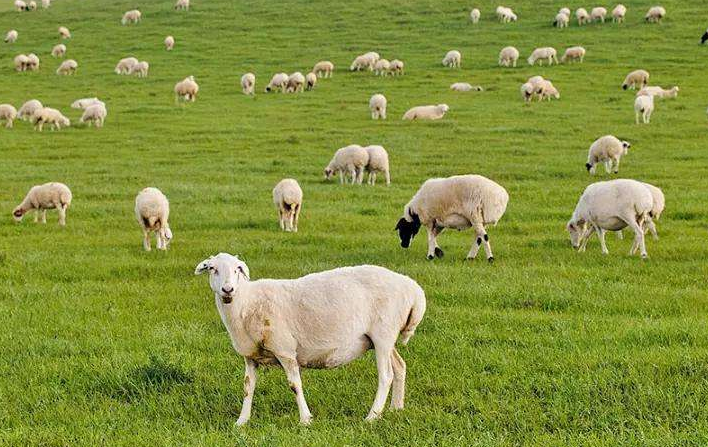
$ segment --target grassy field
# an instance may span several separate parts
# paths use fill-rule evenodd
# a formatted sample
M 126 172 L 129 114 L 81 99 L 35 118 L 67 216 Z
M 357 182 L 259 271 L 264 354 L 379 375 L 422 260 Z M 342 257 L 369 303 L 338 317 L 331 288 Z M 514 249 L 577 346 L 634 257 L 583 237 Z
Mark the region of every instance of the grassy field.
M 643 17 L 651 2 L 629 0 L 627 22 L 555 30 L 549 25 L 562 3 L 546 0 L 512 2 L 520 21 L 506 26 L 495 22 L 493 1 L 348 0 L 270 1 L 195 0 L 189 13 L 173 12 L 171 0 L 142 2 L 143 22 L 122 28 L 119 17 L 137 5 L 133 0 L 56 0 L 50 10 L 19 14 L 1 0 L 0 31 L 19 30 L 18 43 L 0 45 L 0 102 L 19 106 L 31 97 L 62 110 L 76 123 L 80 115 L 68 106 L 74 99 L 95 95 L 106 101 L 110 113 L 104 129 L 74 127 L 58 132 L 35 132 L 27 122 L 0 131 L 0 335 L 0 445 L 5 446 L 616 446 L 699 446 L 708 444 L 707 197 L 706 50 L 697 43 L 706 26 L 700 5 L 676 0 L 663 0 L 669 16 L 661 25 L 644 25 Z M 241 430 L 235 426 L 242 398 L 242 360 L 233 351 L 205 279 L 192 274 L 199 260 L 221 251 L 241 254 L 255 278 L 287 278 L 344 265 L 378 264 L 411 276 L 427 291 L 428 313 L 410 345 L 400 351 L 408 363 L 407 408 L 372 424 L 363 422 L 376 390 L 376 371 L 372 354 L 338 370 L 303 372 L 304 390 L 315 419 L 311 427 L 298 427 L 297 409 L 282 370 L 261 368 L 251 423 Z M 667 210 L 658 225 L 661 241 L 648 241 L 649 260 L 628 256 L 631 239 L 607 238 L 611 254 L 603 257 L 595 237 L 583 255 L 572 251 L 564 227 L 584 186 L 609 176 L 589 177 L 584 168 L 588 145 L 604 134 L 614 134 L 633 143 L 619 175 L 660 185 L 667 197 Z M 490 233 L 496 264 L 462 262 L 474 235 L 447 231 L 439 240 L 447 257 L 426 262 L 424 232 L 407 251 L 400 248 L 393 228 L 405 204 L 425 179 L 461 173 L 480 173 L 506 186 L 511 198 L 505 217 Z M 384 145 L 392 157 L 392 187 L 345 186 L 322 180 L 322 170 L 336 149 L 351 143 Z M 157 186 L 169 196 L 174 240 L 168 252 L 143 252 L 133 209 L 134 195 L 145 186 Z M 13 222 L 10 213 L 31 186 L 48 181 L 65 181 L 75 193 L 66 228 L 58 228 L 54 211 L 47 226 Z M 681 85 L 679 99 L 659 101 L 650 126 L 634 126 L 633 93 L 619 89 L 626 72 L 640 67 L 650 71 L 652 85 Z M 534 47 L 584 45 L 589 52 L 583 65 L 504 69 L 495 66 L 499 49 L 517 45 L 524 59 Z M 320 59 L 332 59 L 338 70 L 312 92 L 295 95 L 261 94 L 273 72 L 305 71 Z M 283 177 L 297 177 L 306 194 L 299 234 L 279 232 L 270 189 Z M 406 76 L 386 79 L 345 71 L 354 55 L 372 50 L 406 62 Z M 551 78 L 563 96 L 558 102 L 523 105 L 518 86 L 535 73 Z M 61 24 L 72 29 L 67 55 L 80 63 L 76 77 L 54 75 L 58 62 L 49 55 Z M 412 105 L 449 103 L 451 112 L 440 122 L 402 122 L 399 117 Z M 173 83 L 192 73 L 202 86 L 195 104 L 174 106 Z M 152 64 L 148 79 L 113 75 L 115 62 L 131 54 Z M 378 91 L 389 97 L 389 121 L 369 120 L 368 98 Z M 12 57 L 32 51 L 43 59 L 39 73 L 14 73 Z M 256 98 L 243 96 L 237 83 L 247 70 L 258 75 Z M 464 53 L 461 70 L 445 70 L 439 62 L 450 48 Z M 458 80 L 485 86 L 483 93 L 455 94 L 447 87 Z M 482 21 L 475 27 L 467 19 L 471 6 L 482 8 Z M 175 51 L 165 52 L 161 43 L 168 33 L 177 38 Z

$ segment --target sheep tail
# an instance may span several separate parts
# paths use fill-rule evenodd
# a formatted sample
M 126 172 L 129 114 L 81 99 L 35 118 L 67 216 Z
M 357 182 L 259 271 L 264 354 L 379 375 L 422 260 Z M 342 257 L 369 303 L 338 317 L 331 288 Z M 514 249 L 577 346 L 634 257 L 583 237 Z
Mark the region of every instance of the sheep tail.
M 416 296 L 408 316 L 406 323 L 400 333 L 400 343 L 405 346 L 414 334 L 417 327 L 422 320 L 426 307 L 425 295 L 421 289 L 418 289 L 420 293 Z

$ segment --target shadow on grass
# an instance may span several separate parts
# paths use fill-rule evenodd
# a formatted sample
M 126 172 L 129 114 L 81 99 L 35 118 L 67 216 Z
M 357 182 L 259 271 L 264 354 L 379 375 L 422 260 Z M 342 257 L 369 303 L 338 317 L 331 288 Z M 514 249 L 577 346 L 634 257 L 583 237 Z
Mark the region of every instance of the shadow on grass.
M 97 391 L 114 399 L 129 403 L 135 402 L 151 395 L 167 393 L 176 386 L 193 383 L 193 375 L 185 371 L 178 365 L 171 364 L 158 357 L 151 355 L 147 364 L 135 367 L 125 373 L 117 371 L 112 375 L 101 378 L 96 387 Z

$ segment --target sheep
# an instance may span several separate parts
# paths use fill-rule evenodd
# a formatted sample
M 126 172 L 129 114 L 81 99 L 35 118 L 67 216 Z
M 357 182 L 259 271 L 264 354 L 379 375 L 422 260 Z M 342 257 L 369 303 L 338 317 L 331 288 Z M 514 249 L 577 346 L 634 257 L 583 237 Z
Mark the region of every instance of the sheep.
M 380 59 L 375 63 L 374 68 L 374 74 L 377 75 L 386 76 L 388 73 L 390 69 L 390 62 L 386 59 Z
M 374 64 L 381 58 L 379 54 L 380 53 L 375 52 L 371 51 L 373 52 L 368 52 L 363 55 L 369 58 L 371 62 L 370 61 L 369 71 L 372 71 L 373 69 Z
M 4 120 L 6 121 L 5 128 L 12 128 L 14 120 L 17 118 L 17 111 L 13 105 L 7 104 L 0 104 L 0 121 Z
M 35 112 L 32 118 L 35 129 L 41 132 L 45 123 L 50 125 L 53 130 L 60 130 L 62 126 L 66 127 L 70 126 L 70 120 L 66 117 L 58 110 L 44 106 L 43 108 Z
M 653 200 L 651 192 L 641 182 L 627 179 L 618 179 L 594 183 L 585 188 L 567 225 L 572 247 L 583 253 L 594 229 L 600 239 L 602 254 L 608 254 L 605 239 L 605 231 L 618 231 L 628 226 L 635 232 L 635 238 L 629 255 L 633 255 L 639 248 L 642 258 L 647 258 L 644 236 L 644 226 L 652 215 Z
M 606 135 L 593 142 L 589 149 L 587 160 L 585 167 L 590 174 L 595 175 L 597 164 L 604 163 L 607 174 L 614 172 L 616 175 L 619 171 L 619 166 L 621 157 L 627 154 L 628 150 L 631 146 L 629 142 L 620 140 L 612 135 Z
M 369 161 L 365 168 L 368 173 L 367 183 L 370 185 L 375 185 L 377 173 L 381 172 L 384 174 L 387 186 L 390 186 L 390 180 L 389 159 L 388 154 L 384 147 L 377 145 L 372 145 L 364 148 L 367 152 L 369 157 Z
M 43 9 L 45 9 L 49 8 L 51 4 L 51 0 L 43 0 L 41 1 Z
M 387 100 L 385 96 L 381 94 L 375 94 L 370 98 L 369 105 L 372 119 L 386 119 Z
M 315 64 L 312 70 L 312 72 L 316 73 L 318 77 L 323 78 L 331 78 L 333 74 L 334 68 L 334 64 L 329 61 L 320 61 Z
M 78 64 L 75 60 L 71 59 L 66 59 L 68 60 L 63 61 L 60 65 L 56 71 L 57 75 L 71 75 L 75 74 L 78 66 Z
M 551 81 L 547 80 L 543 80 L 540 84 L 540 91 L 537 92 L 540 96 L 540 100 L 546 99 L 550 102 L 551 98 L 560 99 L 560 93 L 552 83 Z
M 31 120 L 35 113 L 43 108 L 43 106 L 41 102 L 35 99 L 33 99 L 24 103 L 20 108 L 18 112 L 17 116 L 24 121 Z
M 507 46 L 500 51 L 498 59 L 498 65 L 506 67 L 516 67 L 519 56 L 519 51 L 515 47 L 511 46 Z
M 97 104 L 101 104 L 106 105 L 96 97 L 92 97 L 90 98 L 84 98 L 76 100 L 71 104 L 71 108 L 84 110 L 90 106 Z
M 613 22 L 622 23 L 624 22 L 627 9 L 623 4 L 619 4 L 617 5 L 616 5 L 612 12 L 612 14 Z
M 194 76 L 190 75 L 181 81 L 175 84 L 174 88 L 175 98 L 175 102 L 178 103 L 180 99 L 184 101 L 188 101 L 195 102 L 197 95 L 199 91 L 199 86 L 196 82 Z
M 27 63 L 27 69 L 32 71 L 36 71 L 39 70 L 40 65 L 40 61 L 38 56 L 33 53 L 31 53 L 27 55 L 28 62 Z
M 62 44 L 58 44 L 53 47 L 53 48 L 51 52 L 51 55 L 56 58 L 63 58 L 67 50 L 67 49 L 66 45 Z
M 447 53 L 442 61 L 442 65 L 450 68 L 461 67 L 461 53 L 456 50 L 452 50 Z
M 375 62 L 370 56 L 364 55 L 360 55 L 355 58 L 350 66 L 350 71 L 360 71 L 368 69 L 373 66 Z
M 63 27 L 65 26 L 60 26 L 58 29 L 58 33 L 61 38 L 63 39 L 67 39 L 71 38 L 71 34 L 67 27 Z
M 441 119 L 449 109 L 448 104 L 439 104 L 437 105 L 418 106 L 410 109 L 405 113 L 402 119 L 405 120 L 414 120 L 418 119 L 429 120 L 434 120 Z
M 121 24 L 123 25 L 132 24 L 136 24 L 141 21 L 142 14 L 139 10 L 135 9 L 137 10 L 132 10 L 125 12 L 121 20 Z
M 559 9 L 559 14 L 563 14 L 569 17 L 570 17 L 571 12 L 569 8 L 567 7 L 561 7 L 563 8 Z
M 471 20 L 473 24 L 477 24 L 479 22 L 481 15 L 481 13 L 479 9 L 475 8 L 473 8 L 470 13 L 470 20 Z
M 301 188 L 295 179 L 287 178 L 280 181 L 274 188 L 272 192 L 273 201 L 278 211 L 279 223 L 281 230 L 288 232 L 297 232 L 299 217 L 301 210 L 303 198 L 303 193 Z
M 304 91 L 305 81 L 306 83 L 305 77 L 299 72 L 295 72 L 288 76 L 286 91 L 292 93 L 300 92 Z
M 175 43 L 175 39 L 173 36 L 169 35 L 165 38 L 164 43 L 165 47 L 167 51 L 171 51 L 174 47 Z
M 24 1 L 20 0 L 15 0 L 14 4 L 16 11 L 20 12 L 29 10 L 27 5 Z
M 317 76 L 315 73 L 311 72 L 306 75 L 305 76 L 306 86 L 306 90 L 310 91 L 314 89 L 314 88 L 317 83 Z
M 533 84 L 529 82 L 525 82 L 527 83 L 522 84 L 520 88 L 521 95 L 525 102 L 529 103 L 537 93 L 537 87 Z
M 602 7 L 596 7 L 591 10 L 590 16 L 592 21 L 600 21 L 604 23 L 607 12 L 606 8 Z
M 660 23 L 662 19 L 666 16 L 666 10 L 661 6 L 655 6 L 650 8 L 645 16 L 645 21 L 651 23 Z
M 579 26 L 581 26 L 590 22 L 590 16 L 585 8 L 578 8 L 575 13 L 577 21 Z
M 400 60 L 396 59 L 395 59 L 390 62 L 390 73 L 393 75 L 403 75 L 404 71 L 404 62 Z
M 363 173 L 369 161 L 368 152 L 362 147 L 358 145 L 351 145 L 338 149 L 324 171 L 326 181 L 330 180 L 333 175 L 339 174 L 340 180 L 340 184 L 344 184 L 346 180 L 345 178 L 348 173 L 351 178 L 351 184 L 361 184 L 363 180 Z
M 623 90 L 631 89 L 635 89 L 638 84 L 642 87 L 646 86 L 648 82 L 650 76 L 648 72 L 640 69 L 630 72 L 625 78 L 622 85 Z
M 11 44 L 16 42 L 18 38 L 18 33 L 15 29 L 8 31 L 5 37 L 4 41 L 5 43 L 9 43 Z
M 14 59 L 14 66 L 16 71 L 19 72 L 28 70 L 29 60 L 27 56 L 27 55 L 22 54 L 18 54 Z
M 135 74 L 136 76 L 141 78 L 148 77 L 149 69 L 149 63 L 146 61 L 141 61 L 131 67 L 129 74 Z
M 114 70 L 115 73 L 121 75 L 126 74 L 130 74 L 133 66 L 139 63 L 138 59 L 134 57 L 128 57 L 120 60 L 117 64 Z
M 245 73 L 241 78 L 241 85 L 243 94 L 248 95 L 255 95 L 255 85 L 256 79 L 254 73 Z
M 544 47 L 540 48 L 536 48 L 532 53 L 527 60 L 528 64 L 533 66 L 538 61 L 539 67 L 544 60 L 548 61 L 549 65 L 552 65 L 555 59 L 555 63 L 558 65 L 557 52 L 554 48 L 550 47 Z
M 105 119 L 107 115 L 107 110 L 104 103 L 99 101 L 86 107 L 82 116 L 80 119 L 80 123 L 88 122 L 90 128 L 92 122 L 98 128 L 103 127 Z
M 456 82 L 458 83 L 453 83 L 450 87 L 451 90 L 459 92 L 479 91 L 483 91 L 482 87 L 478 85 L 474 85 L 474 86 L 468 83 L 460 82 Z
M 659 238 L 655 223 L 659 219 L 665 208 L 665 197 L 661 189 L 648 183 L 641 182 L 649 191 L 652 196 L 652 208 L 650 216 L 646 220 L 644 234 L 648 232 L 652 234 L 654 240 L 659 240 Z M 623 233 L 621 229 L 616 232 L 618 239 L 623 239 Z
M 561 63 L 565 63 L 569 61 L 578 61 L 581 63 L 583 63 L 586 52 L 585 48 L 578 46 L 573 46 L 575 47 L 570 47 L 565 50 L 564 54 L 561 59 Z
M 33 11 L 37 9 L 37 3 L 33 0 L 27 3 L 26 11 Z
M 276 73 L 271 79 L 267 86 L 265 88 L 265 92 L 275 91 L 279 89 L 284 94 L 288 85 L 289 77 L 286 73 Z
M 636 96 L 647 95 L 662 98 L 676 98 L 679 92 L 679 87 L 675 86 L 670 89 L 664 89 L 659 86 L 646 86 L 637 92 Z
M 66 226 L 66 212 L 72 201 L 72 194 L 69 188 L 65 184 L 57 182 L 50 182 L 40 185 L 33 186 L 19 205 L 14 208 L 12 215 L 16 222 L 21 222 L 25 213 L 35 210 L 35 217 L 34 222 L 38 223 L 41 217 L 41 223 L 46 224 L 46 210 L 51 209 L 57 209 L 59 217 L 59 226 Z
M 156 236 L 156 248 L 159 250 L 166 250 L 173 237 L 168 221 L 170 209 L 168 200 L 164 194 L 158 189 L 153 187 L 147 187 L 138 193 L 135 200 L 135 216 L 143 232 L 143 246 L 145 251 L 151 251 L 150 233 L 155 232 Z
M 634 105 L 635 115 L 635 123 L 639 124 L 640 113 L 644 124 L 649 124 L 651 116 L 654 110 L 654 103 L 653 96 L 649 95 L 642 95 L 637 97 L 636 97 Z
M 197 275 L 208 272 L 216 306 L 236 352 L 244 357 L 245 367 L 243 406 L 236 424 L 241 427 L 250 420 L 258 365 L 274 365 L 284 368 L 290 388 L 295 394 L 301 424 L 310 425 L 312 417 L 305 399 L 300 374 L 300 368 L 335 368 L 359 358 L 369 349 L 375 349 L 379 381 L 375 399 L 366 419 L 373 420 L 381 417 L 389 392 L 392 387 L 391 410 L 398 410 L 404 407 L 406 364 L 396 349 L 397 340 L 406 345 L 421 322 L 426 308 L 425 292 L 412 279 L 381 267 L 368 265 L 342 268 L 308 275 L 297 279 L 285 280 L 266 279 L 251 281 L 249 267 L 235 256 L 224 252 L 199 262 L 195 269 Z
M 567 15 L 563 13 L 558 13 L 555 18 L 553 24 L 553 26 L 560 28 L 563 28 L 568 27 L 569 23 L 569 15 Z
M 487 259 L 491 263 L 494 259 L 485 226 L 491 224 L 496 225 L 505 212 L 509 197 L 507 191 L 494 181 L 479 175 L 459 175 L 446 178 L 437 178 L 426 180 L 413 197 L 404 208 L 403 216 L 396 225 L 403 248 L 408 248 L 412 240 L 423 224 L 428 231 L 428 259 L 442 258 L 444 253 L 437 243 L 436 238 L 446 227 L 461 230 L 472 227 L 476 234 L 476 239 L 467 255 L 467 260 L 475 259 L 483 243 Z
M 513 12 L 511 8 L 506 7 L 502 6 L 497 6 L 496 13 L 499 21 L 503 23 L 508 23 L 512 21 L 516 21 L 518 19 L 517 15 Z
M 177 1 L 174 6 L 175 11 L 176 10 L 181 10 L 188 11 L 190 6 L 190 0 L 177 0 Z

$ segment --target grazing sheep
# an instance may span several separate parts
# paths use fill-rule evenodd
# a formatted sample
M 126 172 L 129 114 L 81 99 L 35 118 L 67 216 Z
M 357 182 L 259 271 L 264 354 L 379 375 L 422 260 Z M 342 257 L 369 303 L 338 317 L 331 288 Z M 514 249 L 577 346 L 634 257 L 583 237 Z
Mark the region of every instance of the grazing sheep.
M 637 92 L 636 96 L 647 95 L 662 98 L 676 98 L 679 92 L 679 87 L 675 86 L 670 89 L 664 89 L 659 86 L 646 86 Z
M 527 83 L 522 84 L 520 88 L 520 92 L 525 102 L 529 103 L 532 101 L 533 97 L 537 95 L 538 90 L 539 90 L 537 86 L 529 82 L 525 82 Z
M 500 51 L 498 61 L 498 66 L 511 67 L 516 67 L 519 56 L 519 51 L 515 47 L 511 46 L 507 46 Z
M 4 40 L 5 43 L 14 43 L 17 41 L 18 37 L 18 33 L 15 29 L 8 31 Z
M 295 72 L 288 76 L 286 91 L 290 93 L 303 92 L 304 90 L 306 80 L 305 79 L 301 72 Z
M 168 221 L 170 212 L 169 203 L 166 197 L 159 189 L 152 187 L 148 187 L 139 192 L 135 200 L 135 213 L 137 220 L 141 227 L 143 232 L 143 246 L 145 251 L 151 251 L 150 232 L 156 232 L 156 248 L 159 250 L 166 250 L 173 237 Z
M 437 243 L 436 238 L 446 227 L 461 230 L 472 227 L 475 231 L 476 237 L 467 256 L 468 261 L 475 259 L 482 243 L 489 263 L 494 260 L 485 226 L 491 224 L 496 225 L 505 212 L 509 197 L 507 192 L 503 187 L 491 180 L 479 175 L 461 175 L 445 178 L 437 178 L 426 180 L 404 209 L 403 216 L 396 225 L 403 248 L 408 248 L 412 240 L 419 230 L 421 225 L 425 225 L 428 233 L 428 248 L 427 259 L 432 260 L 435 256 L 442 258 L 444 254 Z
M 177 1 L 174 6 L 175 11 L 176 10 L 183 10 L 188 11 L 190 6 L 190 0 L 177 0 Z
M 53 47 L 53 48 L 51 52 L 51 55 L 56 58 L 63 58 L 67 50 L 67 49 L 66 45 L 62 44 L 58 44 Z
M 278 211 L 280 229 L 288 232 L 298 232 L 298 223 L 302 205 L 303 193 L 301 188 L 295 179 L 287 178 L 280 181 L 274 188 L 272 192 L 273 201 L 276 206 Z
M 666 11 L 663 7 L 659 6 L 655 6 L 650 8 L 645 16 L 645 21 L 651 23 L 660 23 L 662 19 L 666 16 Z
M 49 8 L 51 4 L 51 0 L 43 0 L 41 1 L 43 9 L 45 9 Z
M 403 75 L 404 73 L 404 62 L 400 60 L 396 59 L 395 59 L 390 62 L 390 73 L 393 75 Z
M 67 39 L 71 38 L 71 34 L 67 27 L 63 27 L 65 26 L 60 26 L 58 29 L 58 33 L 61 38 L 63 39 Z
M 17 116 L 24 121 L 31 120 L 35 113 L 43 108 L 43 106 L 41 102 L 35 99 L 33 99 L 24 103 L 20 108 L 18 112 Z
M 570 47 L 565 50 L 564 54 L 561 59 L 562 64 L 568 61 L 578 61 L 581 63 L 583 63 L 586 52 L 585 48 L 578 46 L 573 46 L 575 47 Z
M 398 339 L 405 346 L 422 320 L 426 308 L 425 293 L 414 280 L 379 266 L 346 267 L 288 280 L 266 279 L 251 281 L 248 266 L 236 257 L 224 252 L 200 262 L 196 267 L 195 274 L 209 273 L 209 280 L 217 308 L 235 350 L 245 359 L 244 396 L 242 409 L 236 424 L 241 427 L 250 420 L 258 365 L 275 365 L 283 368 L 296 399 L 301 424 L 309 425 L 312 417 L 305 399 L 300 374 L 300 368 L 334 368 L 348 363 L 362 356 L 369 349 L 375 349 L 379 380 L 375 399 L 366 419 L 373 420 L 381 417 L 389 392 L 392 387 L 391 410 L 404 408 L 406 365 L 395 346 Z
M 559 12 L 556 16 L 554 20 L 553 25 L 555 27 L 561 28 L 565 28 L 569 26 L 569 15 L 564 14 Z
M 33 11 L 37 9 L 37 3 L 33 0 L 27 3 L 27 11 Z
M 27 56 L 27 55 L 22 54 L 18 54 L 14 59 L 14 66 L 16 71 L 19 72 L 28 70 L 29 60 Z
M 92 123 L 99 128 L 103 127 L 105 119 L 107 115 L 107 110 L 104 103 L 99 101 L 86 107 L 82 116 L 80 119 L 80 123 L 88 122 L 89 127 L 91 127 Z
M 622 23 L 624 22 L 627 9 L 623 4 L 620 4 L 616 5 L 612 12 L 613 22 Z
M 620 140 L 614 136 L 610 135 L 606 135 L 593 142 L 589 149 L 587 161 L 585 165 L 588 172 L 594 176 L 597 164 L 604 163 L 607 174 L 614 172 L 616 175 L 619 171 L 619 166 L 621 157 L 627 154 L 628 150 L 631 146 L 629 142 Z
M 137 10 L 132 10 L 125 12 L 121 20 L 121 24 L 123 25 L 132 24 L 137 24 L 141 19 L 142 15 L 140 11 L 136 9 Z
M 390 180 L 389 159 L 387 151 L 382 146 L 376 145 L 372 145 L 364 148 L 367 152 L 369 157 L 369 161 L 365 168 L 368 173 L 367 183 L 370 185 L 375 185 L 377 173 L 381 172 L 384 174 L 387 186 L 390 186 Z
M 442 61 L 442 65 L 450 68 L 461 67 L 461 53 L 456 50 L 452 50 L 447 53 Z
M 284 94 L 288 85 L 289 77 L 286 73 L 278 73 L 273 76 L 268 84 L 265 88 L 265 92 L 280 90 Z
M 590 16 L 585 8 L 578 8 L 575 13 L 577 21 L 579 26 L 581 26 L 590 22 Z
M 320 61 L 313 66 L 312 72 L 316 73 L 318 77 L 323 78 L 331 78 L 333 74 L 334 68 L 334 64 L 329 61 Z
M 636 97 L 634 105 L 635 115 L 635 123 L 639 124 L 640 115 L 641 115 L 643 124 L 649 124 L 651 116 L 654 110 L 654 103 L 653 96 L 649 95 L 643 95 Z
M 453 83 L 450 87 L 451 90 L 459 92 L 479 91 L 483 91 L 483 88 L 481 86 L 477 85 L 474 86 L 468 83 L 460 82 L 456 82 L 458 83 Z
M 513 21 L 517 21 L 518 18 L 511 8 L 499 6 L 496 10 L 497 17 L 501 23 L 508 23 Z
M 543 80 L 540 84 L 540 90 L 538 93 L 540 96 L 540 100 L 546 99 L 549 101 L 553 98 L 560 99 L 560 93 L 552 83 L 551 81 L 547 80 Z
M 567 226 L 572 246 L 580 252 L 584 252 L 589 238 L 594 230 L 599 237 L 603 254 L 608 254 L 605 239 L 605 231 L 618 231 L 628 226 L 635 232 L 635 239 L 630 252 L 630 256 L 639 249 L 642 257 L 647 258 L 644 236 L 644 226 L 651 217 L 653 204 L 653 198 L 648 188 L 638 181 L 626 179 L 618 179 L 594 183 L 588 186 L 584 191 Z
M 470 20 L 471 20 L 473 24 L 477 24 L 479 22 L 481 15 L 481 13 L 479 9 L 475 8 L 473 8 L 470 13 Z
M 6 121 L 5 128 L 12 128 L 14 120 L 17 118 L 17 111 L 13 105 L 7 104 L 0 104 L 0 121 L 4 120 Z
M 114 70 L 116 74 L 126 75 L 131 73 L 133 66 L 139 63 L 138 59 L 134 57 L 128 57 L 120 60 L 116 66 Z
M 78 66 L 78 64 L 75 60 L 71 59 L 66 59 L 68 60 L 63 61 L 60 65 L 56 71 L 57 75 L 71 75 L 75 74 Z
M 21 12 L 29 10 L 27 5 L 24 1 L 20 0 L 15 0 L 14 4 L 16 11 Z
M 165 38 L 164 43 L 165 47 L 167 51 L 171 51 L 174 47 L 175 43 L 175 38 L 172 36 L 170 35 Z
M 558 65 L 557 52 L 554 48 L 550 47 L 544 47 L 540 48 L 536 48 L 532 53 L 527 60 L 529 65 L 535 65 L 536 61 L 540 67 L 545 59 L 549 65 L 552 65 L 554 61 Z
M 101 104 L 106 105 L 96 97 L 92 97 L 90 98 L 84 98 L 76 100 L 71 104 L 71 108 L 76 109 L 80 109 L 84 110 L 90 106 L 96 104 Z
M 570 17 L 571 12 L 569 8 L 568 7 L 564 7 L 559 10 L 559 14 L 563 14 L 569 17 Z
M 402 119 L 405 120 L 414 120 L 418 119 L 425 120 L 437 120 L 442 118 L 449 109 L 448 104 L 439 104 L 437 105 L 419 106 L 409 109 L 404 115 Z
M 370 56 L 364 55 L 360 55 L 355 58 L 350 66 L 350 71 L 362 71 L 368 69 L 373 66 L 374 62 Z
M 40 61 L 38 57 L 38 56 L 33 53 L 31 53 L 26 56 L 28 61 L 26 65 L 26 66 L 28 70 L 35 71 L 39 70 L 40 65 Z
M 375 94 L 370 98 L 369 107 L 371 112 L 371 116 L 373 120 L 380 119 L 386 119 L 387 100 L 385 96 L 381 94 Z
M 602 7 L 596 7 L 592 9 L 590 14 L 592 21 L 600 21 L 604 23 L 607 12 L 606 8 Z
M 13 218 L 18 222 L 22 221 L 24 214 L 33 210 L 35 211 L 35 224 L 41 219 L 41 223 L 46 224 L 46 210 L 51 209 L 57 209 L 59 216 L 59 225 L 66 226 L 66 212 L 72 201 L 72 194 L 69 188 L 64 184 L 56 182 L 51 182 L 40 185 L 33 186 L 29 191 L 23 200 L 13 211 Z
M 642 87 L 647 85 L 650 76 L 648 72 L 640 69 L 630 72 L 626 77 L 622 85 L 622 89 L 626 90 L 629 88 L 634 90 L 638 84 Z
M 131 67 L 129 74 L 135 74 L 136 76 L 141 78 L 148 77 L 149 69 L 149 63 L 146 61 L 141 61 Z
M 188 101 L 195 102 L 197 95 L 199 91 L 199 86 L 196 82 L 194 76 L 190 75 L 181 81 L 175 84 L 174 90 L 175 96 L 175 102 L 178 103 L 180 99 L 184 101 Z
M 361 184 L 363 180 L 363 174 L 369 160 L 367 151 L 362 147 L 358 145 L 351 145 L 338 149 L 324 171 L 325 179 L 328 180 L 334 175 L 338 173 L 340 177 L 340 183 L 344 184 L 346 180 L 345 178 L 348 173 L 351 178 L 351 184 Z
M 32 117 L 35 130 L 43 131 L 43 127 L 45 123 L 50 125 L 53 131 L 56 130 L 61 130 L 62 126 L 66 127 L 70 127 L 70 120 L 66 117 L 58 110 L 52 108 L 44 107 L 36 112 Z
M 390 69 L 390 62 L 386 59 L 380 59 L 375 63 L 374 68 L 374 74 L 377 75 L 386 76 L 388 73 Z
M 254 73 L 245 73 L 241 78 L 241 85 L 243 94 L 248 95 L 255 95 L 255 85 L 256 79 Z
M 315 73 L 311 72 L 306 75 L 305 76 L 306 86 L 306 90 L 310 91 L 314 89 L 314 88 L 317 83 L 317 76 Z

